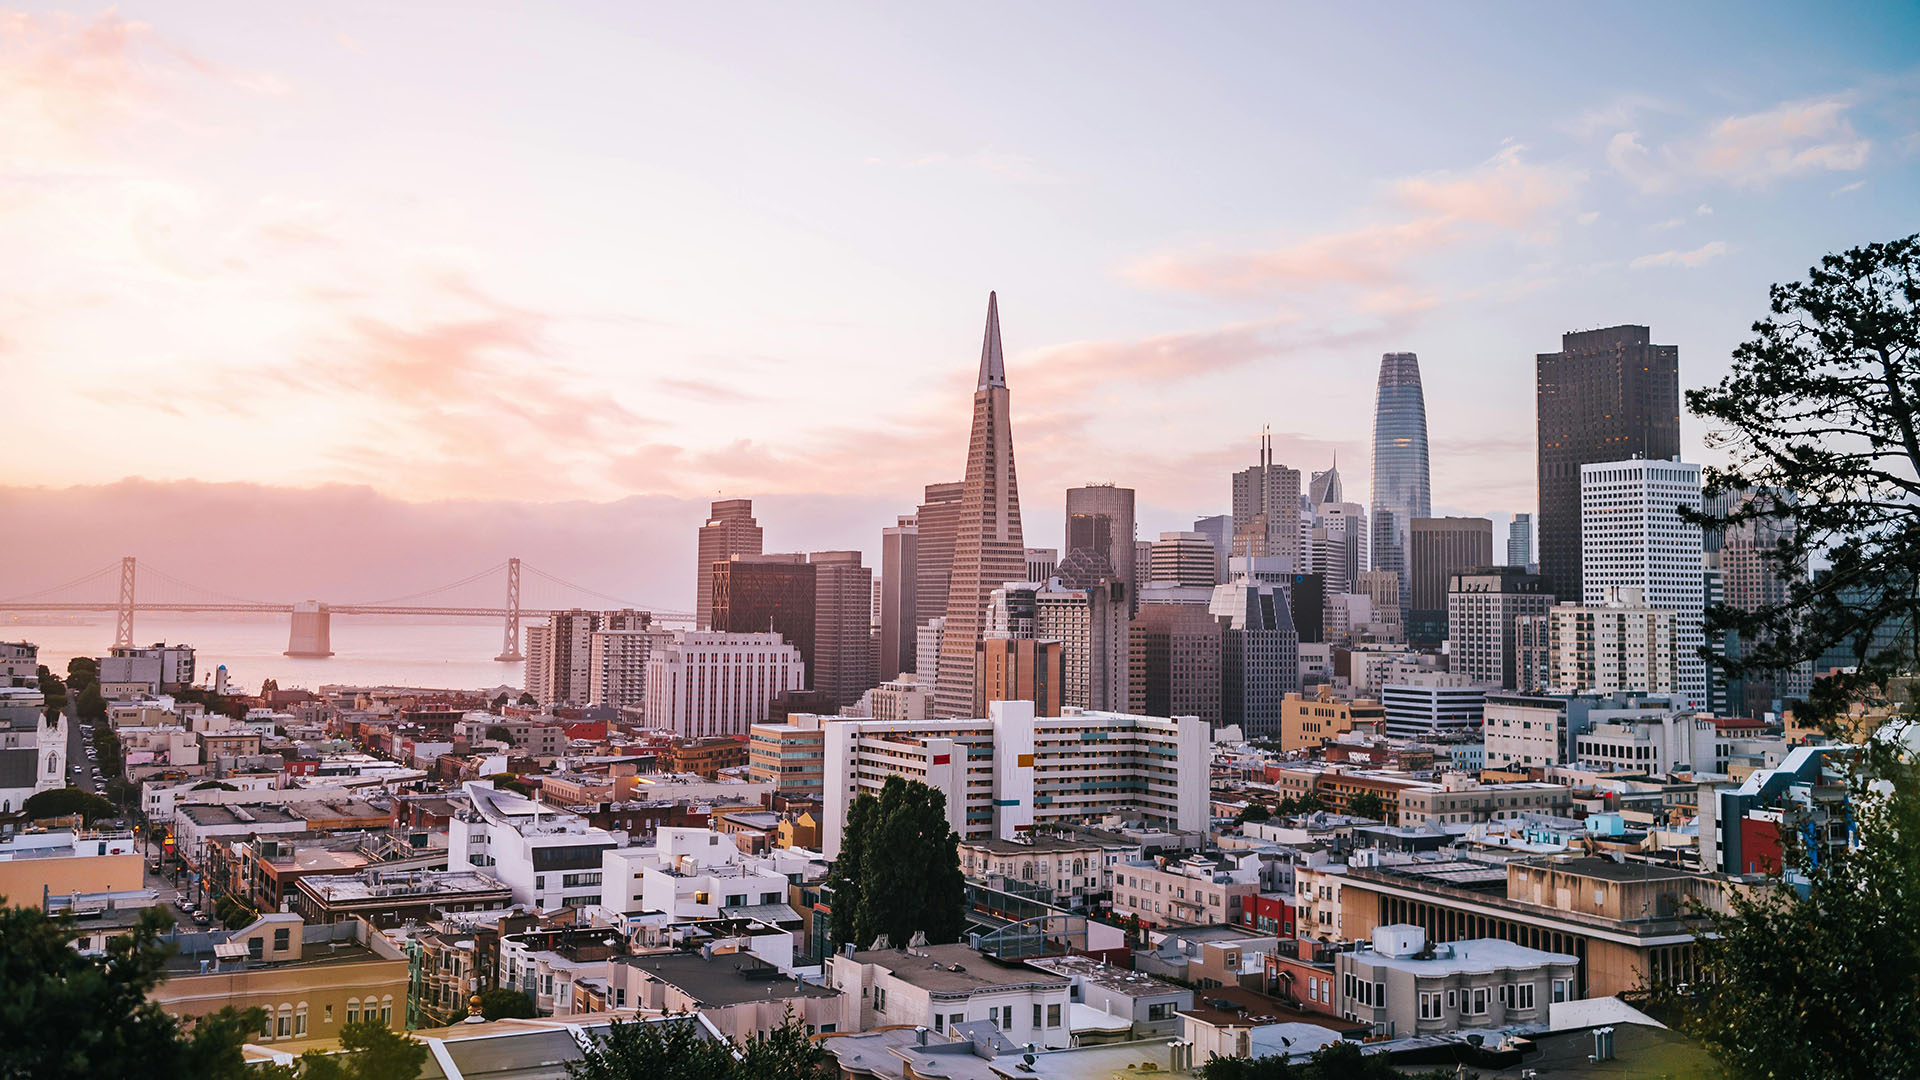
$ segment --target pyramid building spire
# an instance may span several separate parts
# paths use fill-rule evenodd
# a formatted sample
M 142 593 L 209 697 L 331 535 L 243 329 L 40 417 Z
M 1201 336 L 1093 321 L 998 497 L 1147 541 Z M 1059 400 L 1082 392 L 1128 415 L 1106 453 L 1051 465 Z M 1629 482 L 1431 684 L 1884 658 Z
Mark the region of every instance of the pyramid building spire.
M 974 716 L 978 657 L 991 592 L 1009 581 L 1024 580 L 1026 567 L 1011 435 L 1009 393 L 1006 383 L 996 295 L 990 292 L 978 387 L 973 397 L 973 420 L 960 508 L 956 521 L 945 628 L 942 634 L 936 674 L 934 713 L 942 718 Z
M 981 357 L 979 379 L 977 389 L 986 389 L 990 387 L 1006 387 L 1003 352 L 997 305 L 997 293 L 990 291 L 988 308 Z

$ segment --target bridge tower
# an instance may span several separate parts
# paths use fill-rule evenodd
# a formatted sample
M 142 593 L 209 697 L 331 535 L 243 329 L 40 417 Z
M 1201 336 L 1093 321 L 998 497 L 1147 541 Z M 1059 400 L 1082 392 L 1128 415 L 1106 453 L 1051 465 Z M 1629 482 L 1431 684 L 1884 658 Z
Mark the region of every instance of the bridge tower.
M 134 556 L 124 556 L 121 565 L 121 576 L 114 643 L 115 647 L 131 647 L 133 643 L 133 614 L 135 590 L 136 560 Z
M 508 561 L 507 592 L 505 621 L 502 652 L 495 659 L 500 662 L 519 662 L 524 660 L 520 645 L 521 567 L 521 559 L 512 556 Z

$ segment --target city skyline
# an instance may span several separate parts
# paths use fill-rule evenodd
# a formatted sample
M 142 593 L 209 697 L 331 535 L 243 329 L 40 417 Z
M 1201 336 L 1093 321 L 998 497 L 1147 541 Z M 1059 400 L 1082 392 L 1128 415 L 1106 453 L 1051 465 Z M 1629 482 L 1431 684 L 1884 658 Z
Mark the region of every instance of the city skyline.
M 75 417 L 122 433 L 26 471 L 28 485 L 99 484 L 130 476 L 294 486 L 353 483 L 405 499 L 500 497 L 531 500 L 843 494 L 873 485 L 904 497 L 926 476 L 953 473 L 952 358 L 976 294 L 998 287 L 1027 331 L 1008 368 L 1032 396 L 1027 456 L 1036 491 L 1099 479 L 1132 485 L 1171 519 L 1214 508 L 1195 494 L 1269 422 L 1289 466 L 1321 468 L 1338 452 L 1364 460 L 1365 366 L 1382 351 L 1418 351 L 1427 364 L 1435 459 L 1473 465 L 1435 475 L 1435 506 L 1461 512 L 1524 509 L 1532 488 L 1523 440 L 1483 431 L 1465 410 L 1490 371 L 1523 381 L 1529 358 L 1567 329 L 1648 322 L 1688 350 L 1690 386 L 1716 375 L 1765 291 L 1836 245 L 1889 232 L 1914 191 L 1913 71 L 1897 62 L 1913 22 L 1862 9 L 1813 22 L 1785 14 L 1764 26 L 1690 10 L 1614 79 L 1562 90 L 1523 55 L 1500 77 L 1433 79 L 1433 59 L 1391 33 L 1367 41 L 1382 62 L 1427 85 L 1382 132 L 1341 135 L 1279 104 L 1357 45 L 1338 34 L 1296 74 L 1225 87 L 1177 89 L 1184 59 L 1128 99 L 1146 133 L 1168 134 L 1172 115 L 1236 97 L 1250 140 L 1236 146 L 1212 123 L 1177 139 L 1179 151 L 1219 180 L 1163 168 L 1124 182 L 1048 114 L 1017 118 L 1017 91 L 1054 77 L 1036 55 L 1064 35 L 1067 15 L 1034 17 L 1028 47 L 1005 56 L 1011 79 L 924 133 L 898 134 L 890 107 L 850 102 L 823 149 L 800 148 L 742 110 L 750 63 L 793 27 L 773 18 L 723 63 L 697 42 L 699 26 L 666 16 L 640 35 L 593 19 L 539 28 L 551 43 L 593 52 L 596 29 L 645 55 L 687 45 L 669 71 L 709 94 L 695 109 L 640 77 L 618 130 L 662 141 L 605 148 L 566 128 L 533 140 L 525 113 L 589 89 L 570 77 L 486 125 L 463 117 L 437 137 L 420 133 L 471 85 L 420 86 L 421 15 L 342 10 L 292 26 L 216 20 L 208 8 L 131 6 L 109 15 L 27 14 L 5 22 L 0 81 L 20 89 L 3 166 L 36 213 L 0 221 L 13 249 L 49 228 L 91 219 L 52 266 L 12 264 L 8 354 L 60 361 L 30 365 L 26 382 Z M 581 240 L 581 216 L 526 203 L 516 182 L 475 178 L 523 139 L 563 160 L 632 152 L 641 192 L 687 203 L 692 223 L 726 221 L 674 282 L 659 267 L 693 239 L 650 214 L 601 204 L 633 258 L 628 277 L 601 274 L 612 251 Z M 336 142 L 374 125 L 359 81 L 380 86 L 405 118 L 366 149 L 395 153 L 386 181 L 347 160 L 302 179 L 273 158 L 304 138 Z M 863 199 L 886 221 L 931 197 L 990 225 L 965 241 L 941 228 L 891 242 L 865 226 L 830 244 L 818 235 Z M 767 205 L 768 188 L 725 178 L 738 162 L 694 128 L 739 125 L 797 186 L 798 220 Z M 1138 385 L 1155 384 L 1171 456 L 1145 454 L 1099 429 L 1075 394 L 1137 416 Z M 1701 44 L 1709 27 L 1727 52 L 1795 60 L 1729 67 L 1705 58 L 1659 100 L 1632 93 L 1634 73 Z M 849 41 L 884 48 L 886 78 L 927 57 L 924 22 L 865 25 Z M 302 445 L 236 457 L 217 448 L 269 415 L 299 419 L 310 433 Z M 1139 224 L 1094 242 L 1065 206 L 1107 185 Z M 1275 155 L 1306 149 L 1314 167 L 1270 195 L 1237 178 Z M 1402 23 L 1455 45 L 1449 69 L 1491 49 L 1435 13 L 1409 12 Z M 1026 269 L 994 247 L 1046 222 L 1048 243 L 1079 248 Z M 1559 49 L 1615 56 L 1619 28 L 1568 17 Z M 815 409 L 827 371 L 880 425 L 835 424 Z M 946 63 L 903 82 L 943 108 L 971 88 Z M 861 88 L 785 62 L 765 75 L 837 100 Z M 1288 379 L 1303 380 L 1327 407 L 1295 416 L 1273 407 Z M 531 29 L 502 15 L 467 28 L 492 49 Z M 1167 28 L 1137 10 L 1107 30 L 1128 45 Z M 1478 118 L 1414 132 L 1426 111 L 1472 100 Z M 88 304 L 41 305 L 43 292 L 91 273 Z M 1090 86 L 1111 85 L 1119 67 L 1074 56 L 1066 68 Z M 138 401 L 73 386 L 74 379 L 154 384 Z M 16 451 L 49 433 L 37 417 L 6 436 Z M 985 17 L 939 27 L 965 38 L 997 32 Z M 1203 428 L 1178 414 L 1204 400 L 1223 414 Z M 733 319 L 765 331 L 725 331 L 715 319 L 723 291 Z M 906 280 L 886 285 L 874 271 L 897 261 Z M 763 268 L 719 286 L 748 257 Z M 887 448 L 877 475 L 862 442 Z M 1555 26 L 1536 12 L 1520 30 Z

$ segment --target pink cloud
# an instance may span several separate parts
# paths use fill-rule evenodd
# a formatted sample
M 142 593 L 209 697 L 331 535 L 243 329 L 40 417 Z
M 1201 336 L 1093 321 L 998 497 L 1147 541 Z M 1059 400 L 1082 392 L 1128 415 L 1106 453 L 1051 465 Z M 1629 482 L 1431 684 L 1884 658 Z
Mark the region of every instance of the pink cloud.
M 1526 228 L 1573 199 L 1586 175 L 1584 171 L 1560 165 L 1537 165 L 1524 161 L 1522 145 L 1510 145 L 1477 168 L 1464 173 L 1434 172 L 1401 180 L 1394 186 L 1397 197 L 1409 206 L 1437 213 L 1446 219 L 1470 221 L 1510 229 Z

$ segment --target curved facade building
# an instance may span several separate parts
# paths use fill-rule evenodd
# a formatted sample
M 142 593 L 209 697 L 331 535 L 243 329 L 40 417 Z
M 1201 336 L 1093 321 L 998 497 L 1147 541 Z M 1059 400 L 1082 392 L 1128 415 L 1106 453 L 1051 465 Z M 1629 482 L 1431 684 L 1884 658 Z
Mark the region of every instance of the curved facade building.
M 1383 356 L 1378 383 L 1374 429 L 1372 491 L 1372 569 L 1395 572 L 1399 578 L 1403 621 L 1411 590 L 1409 552 L 1411 520 L 1431 516 L 1428 432 L 1418 360 L 1415 353 L 1388 353 Z

